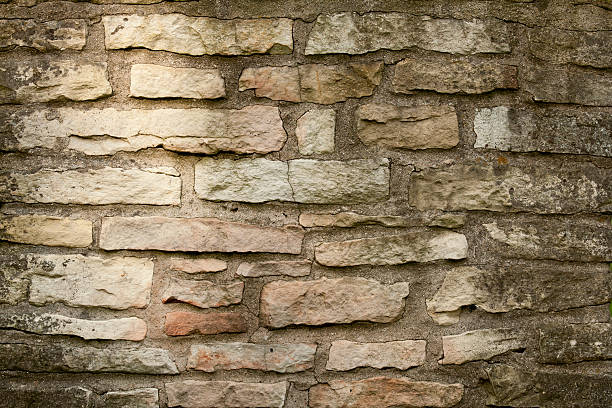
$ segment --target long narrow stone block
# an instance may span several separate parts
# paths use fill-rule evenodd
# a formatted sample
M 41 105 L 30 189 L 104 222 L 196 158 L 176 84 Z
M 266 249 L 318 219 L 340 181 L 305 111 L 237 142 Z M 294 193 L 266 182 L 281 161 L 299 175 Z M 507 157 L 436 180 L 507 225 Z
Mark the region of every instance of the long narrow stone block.
M 227 269 L 227 262 L 217 259 L 212 258 L 198 259 L 174 258 L 170 260 L 168 267 L 170 271 L 178 271 L 190 274 L 209 273 L 223 271 Z
M 448 364 L 462 364 L 466 362 L 481 360 L 486 360 L 509 351 L 525 348 L 526 340 L 521 334 L 517 334 L 515 329 L 501 328 L 499 329 L 485 329 L 466 332 L 461 334 L 442 337 L 444 358 L 438 362 L 443 365 Z
M 598 68 L 608 68 L 612 67 L 612 53 L 609 48 L 609 44 L 612 43 L 612 33 L 609 31 L 583 31 L 565 30 L 549 27 L 533 28 L 528 31 L 528 38 L 529 52 L 534 56 L 542 60 L 548 61 L 555 64 L 566 64 L 568 63 L 585 66 L 590 66 Z
M 208 308 L 226 306 L 240 303 L 242 299 L 242 295 L 244 288 L 244 282 L 236 282 L 228 284 L 215 284 L 209 281 L 198 281 L 173 278 L 162 296 L 162 303 L 186 303 L 201 308 Z
M 92 222 L 88 220 L 55 217 L 38 215 L 26 215 L 20 216 L 0 215 L 0 239 L 8 241 L 28 244 L 52 246 L 79 247 L 88 247 L 92 242 Z
M 606 323 L 590 323 L 592 324 L 554 325 L 549 325 L 539 330 L 539 341 L 540 361 L 547 364 L 557 364 L 572 363 L 584 361 L 601 360 L 608 360 L 612 359 L 612 324 Z
M 0 49 L 15 47 L 29 47 L 37 49 L 39 51 L 50 51 L 70 49 L 75 50 L 82 50 L 86 44 L 86 40 L 88 31 L 87 24 L 87 20 L 81 19 L 68 19 L 57 21 L 50 21 L 42 22 L 31 19 L 0 19 Z
M 236 274 L 241 276 L 254 278 L 258 277 L 284 275 L 283 276 L 299 277 L 309 275 L 311 271 L 312 262 L 307 260 L 300 261 L 271 261 L 247 263 L 241 263 L 236 270 Z
M 169 336 L 180 336 L 194 334 L 200 334 L 205 335 L 225 333 L 235 333 L 246 332 L 248 328 L 247 321 L 241 314 L 233 312 L 223 313 L 204 313 L 182 312 L 173 312 L 167 313 L 165 318 L 164 333 Z
M 114 391 L 105 393 L 102 397 L 105 408 L 159 408 L 159 392 L 157 388 L 140 388 L 142 389 L 137 389 L 125 391 Z
M 225 96 L 225 88 L 224 81 L 218 69 L 203 69 L 172 67 L 150 64 L 136 64 L 131 66 L 130 81 L 130 96 L 134 97 L 155 98 L 180 98 L 203 99 L 217 99 Z
M 388 227 L 406 227 L 419 225 L 419 220 L 409 217 L 400 216 L 368 215 L 360 214 L 352 212 L 341 212 L 334 214 L 326 214 L 304 213 L 300 214 L 299 219 L 299 223 L 304 227 L 310 228 L 315 227 L 336 227 L 347 228 L 365 225 L 374 225 Z
M 25 383 L 18 380 L 0 382 L 0 399 L 6 407 L 14 408 L 39 407 L 86 408 L 93 406 L 95 398 L 95 393 L 88 389 L 80 386 L 70 386 L 45 383 L 38 381 Z
M 378 343 L 359 343 L 343 340 L 339 340 L 332 343 L 329 353 L 326 369 L 336 371 L 347 371 L 359 367 L 371 367 L 380 369 L 390 367 L 406 370 L 411 367 L 419 366 L 425 364 L 426 354 L 426 341 L 420 340 L 391 341 Z
M 204 381 L 187 380 L 179 382 L 166 383 L 165 386 L 169 407 L 198 408 L 226 408 L 245 407 L 278 408 L 284 407 L 286 395 L 289 386 L 289 382 L 267 383 L 254 383 L 223 381 Z

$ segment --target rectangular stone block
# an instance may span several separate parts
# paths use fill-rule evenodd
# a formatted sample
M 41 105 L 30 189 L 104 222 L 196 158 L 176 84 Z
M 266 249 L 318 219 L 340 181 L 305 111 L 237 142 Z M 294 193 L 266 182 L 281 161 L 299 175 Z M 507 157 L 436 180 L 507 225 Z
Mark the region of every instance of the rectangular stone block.
M 289 386 L 289 382 L 267 383 L 254 383 L 223 381 L 204 381 L 187 380 L 179 382 L 166 383 L 165 386 L 169 407 L 198 408 L 228 408 L 243 407 L 280 408 L 284 407 L 287 390 Z
M 299 223 L 304 227 L 310 228 L 315 227 L 336 227 L 347 228 L 365 225 L 372 225 L 388 227 L 406 227 L 419 225 L 419 220 L 415 220 L 411 217 L 395 216 L 389 216 L 367 215 L 350 212 L 341 212 L 334 214 L 301 213 L 299 217 Z
M 444 357 L 438 364 L 462 364 L 466 362 L 481 360 L 487 360 L 495 356 L 514 350 L 524 349 L 527 342 L 524 336 L 520 333 L 516 333 L 516 329 L 502 328 L 496 329 L 485 329 L 470 331 L 456 335 L 446 336 L 442 336 Z
M 312 265 L 312 262 L 308 260 L 302 260 L 298 261 L 270 261 L 245 263 L 241 263 L 236 270 L 236 274 L 244 277 L 248 277 L 252 278 L 268 276 L 279 276 L 277 275 L 296 277 L 306 276 L 310 274 Z
M 105 167 L 100 169 L 87 169 L 65 170 L 44 169 L 32 174 L 18 173 L 8 173 L 0 174 L 0 200 L 7 202 L 78 204 L 103 205 L 108 204 L 140 204 L 163 205 L 180 205 L 181 181 L 179 174 L 172 168 L 163 167 L 139 169 L 128 169 Z
M 159 408 L 159 392 L 157 388 L 140 388 L 142 389 L 137 389 L 125 391 L 114 391 L 105 393 L 102 397 L 105 408 Z
M 72 306 L 87 306 L 104 307 L 114 309 L 126 309 L 131 307 L 142 308 L 146 307 L 149 302 L 153 273 L 153 262 L 147 258 L 125 257 L 102 258 L 93 256 L 75 255 L 28 255 L 28 268 L 33 275 L 31 279 L 29 301 L 34 304 L 41 305 L 48 303 L 59 302 Z
M 282 227 L 263 227 L 255 225 L 233 222 L 229 222 L 211 218 L 178 218 L 156 217 L 107 217 L 102 220 L 100 236 L 100 248 L 107 250 L 129 249 L 144 250 L 181 251 L 198 252 L 264 252 L 300 254 L 304 232 L 300 227 L 289 225 Z
M 204 313 L 182 312 L 179 311 L 167 313 L 165 318 L 164 333 L 169 336 L 181 336 L 193 334 L 200 334 L 205 335 L 225 333 L 237 333 L 246 332 L 248 328 L 247 321 L 241 314 L 233 312 L 223 313 Z
M 244 282 L 237 282 L 226 284 L 215 284 L 209 281 L 203 281 L 187 280 L 172 278 L 169 285 L 164 292 L 162 296 L 162 303 L 186 303 L 201 308 L 208 308 L 226 306 L 240 303 L 242 299 L 242 295 L 244 288 Z
M 359 343 L 343 340 L 332 342 L 326 367 L 327 370 L 338 371 L 346 371 L 361 367 L 371 367 L 380 369 L 390 367 L 397 368 L 401 370 L 405 370 L 411 367 L 419 366 L 425 364 L 426 354 L 426 341 L 420 340 L 391 341 L 378 343 Z
M 180 98 L 203 99 L 215 99 L 225 97 L 225 86 L 224 81 L 218 69 L 204 69 L 172 67 L 150 64 L 136 64 L 131 66 L 130 87 L 130 96 L 148 98 Z
M 539 340 L 540 362 L 547 364 L 561 364 L 574 363 L 583 361 L 602 360 L 608 360 L 612 359 L 612 324 L 606 323 L 591 323 L 593 324 L 551 325 L 547 326 L 539 330 Z
M 612 67 L 612 53 L 609 46 L 612 41 L 612 33 L 609 31 L 575 31 L 565 30 L 549 27 L 544 28 L 533 28 L 528 31 L 528 36 L 529 52 L 534 56 L 539 59 L 557 64 L 566 64 L 568 63 L 585 66 L 590 66 L 598 68 L 608 68 Z
M 174 258 L 169 261 L 168 269 L 172 271 L 178 271 L 190 274 L 209 273 L 223 271 L 227 269 L 227 262 L 217 259 L 212 258 L 202 259 L 188 259 Z
M 37 215 L 24 215 L 20 216 L 6 215 L 0 215 L 0 240 L 35 245 L 77 247 L 88 247 L 92 242 L 93 229 L 91 220 L 74 219 Z
M 307 155 L 333 153 L 335 146 L 335 129 L 336 115 L 334 109 L 313 109 L 308 111 L 297 120 L 296 129 L 295 131 L 298 144 L 298 150 L 301 155 Z
M 93 406 L 95 398 L 95 393 L 88 389 L 80 386 L 66 386 L 66 384 L 51 384 L 40 381 L 26 381 L 17 379 L 12 381 L 3 380 L 0 384 L 0 397 L 5 407 L 10 408 L 51 407 L 74 408 L 88 408 Z
M 57 21 L 50 21 L 42 22 L 31 19 L 0 19 L 0 49 L 16 47 L 28 47 L 37 49 L 39 51 L 50 51 L 70 49 L 75 50 L 81 50 L 85 47 L 88 30 L 87 25 L 87 20 L 81 19 L 68 19 Z
M 283 18 L 271 19 L 236 19 L 226 20 L 204 17 L 192 17 L 180 14 L 151 14 L 146 16 L 138 15 L 110 15 L 102 17 L 105 30 L 105 43 L 107 49 L 143 48 L 192 55 L 245 55 L 266 53 L 267 54 L 291 54 L 293 50 L 292 20 Z

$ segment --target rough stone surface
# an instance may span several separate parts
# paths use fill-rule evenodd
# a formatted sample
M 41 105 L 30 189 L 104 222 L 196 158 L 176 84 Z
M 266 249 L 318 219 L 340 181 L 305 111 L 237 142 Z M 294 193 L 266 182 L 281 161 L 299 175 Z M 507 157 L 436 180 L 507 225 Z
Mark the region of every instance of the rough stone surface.
M 393 80 L 394 92 L 411 94 L 413 90 L 427 90 L 450 94 L 458 93 L 467 94 L 479 94 L 489 92 L 498 89 L 518 89 L 516 66 L 502 64 L 488 60 L 480 61 L 465 59 L 421 59 L 409 58 L 401 61 L 396 65 Z
M 346 228 L 364 225 L 375 225 L 387 227 L 405 227 L 415 225 L 415 221 L 407 217 L 399 216 L 388 216 L 366 215 L 350 212 L 341 212 L 334 214 L 326 214 L 304 213 L 300 214 L 299 221 L 300 225 L 307 228 L 318 227 L 341 227 Z
M 205 335 L 225 333 L 237 333 L 246 332 L 248 328 L 246 319 L 241 314 L 232 312 L 224 313 L 204 313 L 182 312 L 168 312 L 165 318 L 164 333 L 169 336 L 181 336 L 193 334 L 200 334 Z
M 125 257 L 103 258 L 92 256 L 75 255 L 28 255 L 28 268 L 34 274 L 31 279 L 29 299 L 31 303 L 38 305 L 55 302 L 61 302 L 71 306 L 89 306 L 104 307 L 114 309 L 126 309 L 131 307 L 142 308 L 146 307 L 149 302 L 153 273 L 153 262 L 147 258 Z
M 220 370 L 250 369 L 283 373 L 294 373 L 303 371 L 313 368 L 316 349 L 316 344 L 263 344 L 241 343 L 211 343 L 211 344 L 192 345 L 187 365 L 188 369 L 198 370 L 208 372 L 214 372 Z
M 264 53 L 271 54 L 290 54 L 293 50 L 292 19 L 243 19 L 225 20 L 203 17 L 192 17 L 180 14 L 151 14 L 146 16 L 136 15 L 111 15 L 102 17 L 105 30 L 105 43 L 107 49 L 120 49 L 141 47 L 153 50 L 160 50 L 189 55 L 244 55 Z
M 460 402 L 463 396 L 463 385 L 416 381 L 406 378 L 373 377 L 362 380 L 352 381 L 334 380 L 326 384 L 319 384 L 309 389 L 309 407 L 314 408 L 368 408 L 373 407 L 388 408 L 405 406 L 406 407 L 451 407 Z
M 94 400 L 94 393 L 90 390 L 80 386 L 64 386 L 27 382 L 22 383 L 3 381 L 0 384 L 0 397 L 6 407 L 15 408 L 45 407 L 79 408 L 90 408 Z
M 336 242 L 321 243 L 315 247 L 315 258 L 318 263 L 327 266 L 381 265 L 395 265 L 410 262 L 427 262 L 442 259 L 463 259 L 467 257 L 468 246 L 466 237 L 462 234 L 448 231 L 428 231 L 424 232 L 413 232 L 396 235 Z
M 270 66 L 268 67 L 259 67 L 247 68 L 243 70 L 239 79 L 239 91 L 243 91 L 254 88 L 256 97 L 263 97 L 274 100 L 279 100 L 291 102 L 301 102 L 300 80 L 298 68 L 291 66 Z
M 286 393 L 289 386 L 289 382 L 267 383 L 253 383 L 226 381 L 204 381 L 187 380 L 179 382 L 166 383 L 165 386 L 169 407 L 198 408 L 228 408 L 243 407 L 282 408 L 285 404 Z
M 150 64 L 136 64 L 131 66 L 130 87 L 130 96 L 134 97 L 155 98 L 181 98 L 204 99 L 217 99 L 225 96 L 225 88 L 224 81 L 218 69 L 203 69 L 172 67 Z
M 217 284 L 207 281 L 200 281 L 186 280 L 173 278 L 169 286 L 165 291 L 162 298 L 162 303 L 187 303 L 200 308 L 208 308 L 225 306 L 240 303 L 242 299 L 242 293 L 244 289 L 244 282 L 237 282 L 225 285 Z
M 497 329 L 484 329 L 471 331 L 456 335 L 446 336 L 442 336 L 444 358 L 438 363 L 443 364 L 461 364 L 472 361 L 483 360 L 487 360 L 495 356 L 514 350 L 524 349 L 526 342 L 525 338 L 521 334 L 517 334 L 515 329 L 505 328 Z
M 444 214 L 434 217 L 428 224 L 428 226 L 435 227 L 440 227 L 452 229 L 461 227 L 465 225 L 466 220 L 466 216 L 462 214 Z
M 186 259 L 174 258 L 170 260 L 168 268 L 173 271 L 178 271 L 190 274 L 208 273 L 215 272 L 220 272 L 227 269 L 227 262 L 213 258 L 203 259 Z
M 296 136 L 298 144 L 298 149 L 301 155 L 308 155 L 330 153 L 334 153 L 335 139 L 335 129 L 336 115 L 334 109 L 317 109 L 308 111 L 297 120 L 296 132 Z
M 478 109 L 474 121 L 474 131 L 477 137 L 474 147 L 517 152 L 529 152 L 534 151 L 556 153 L 585 154 L 612 157 L 612 118 L 606 114 L 594 112 L 550 110 L 540 111 L 502 106 Z
M 159 408 L 159 392 L 157 388 L 140 388 L 142 389 L 137 389 L 125 391 L 118 391 L 108 392 L 103 395 L 104 407 L 107 408 Z
M 258 277 L 283 275 L 284 276 L 298 277 L 310 275 L 312 262 L 307 260 L 303 260 L 299 261 L 267 261 L 261 262 L 241 263 L 238 267 L 236 273 L 241 276 L 254 278 Z
M 392 13 L 372 12 L 361 15 L 357 13 L 343 12 L 343 13 L 319 15 L 309 36 L 305 51 L 305 55 L 337 53 L 361 54 L 382 49 L 398 50 L 416 47 L 427 50 L 457 54 L 496 53 L 506 53 L 511 51 L 507 39 L 506 27 L 502 24 L 491 21 L 443 19 L 400 13 Z
M 46 335 L 67 335 L 80 337 L 87 340 L 97 339 L 98 340 L 124 340 L 139 341 L 145 338 L 147 330 L 147 326 L 144 320 L 134 317 L 106 320 L 88 320 L 69 317 L 61 315 L 44 313 L 45 314 L 22 314 L 0 315 L 0 327 L 5 328 L 10 328 L 27 332 Z
M 359 343 L 343 340 L 332 342 L 326 367 L 327 370 L 340 371 L 347 371 L 359 367 L 371 367 L 380 369 L 388 367 L 397 368 L 403 370 L 413 367 L 423 365 L 426 359 L 426 341 L 420 340 L 391 341 L 379 343 Z
M 27 244 L 53 246 L 78 247 L 88 247 L 92 242 L 92 222 L 88 220 L 63 218 L 38 215 L 26 215 L 20 216 L 0 215 L 0 239 L 8 241 Z
M 260 317 L 266 326 L 276 328 L 299 324 L 314 325 L 320 325 L 330 323 L 350 323 L 356 321 L 368 321 L 386 323 L 393 321 L 400 317 L 404 310 L 404 298 L 408 296 L 410 286 L 406 281 L 390 285 L 386 285 L 374 280 L 355 277 L 345 277 L 338 279 L 329 279 L 325 278 L 309 281 L 276 281 L 265 284 L 261 292 L 260 309 Z
M 7 304 L 14 305 L 26 300 L 28 295 L 29 279 L 27 279 L 27 271 L 24 271 L 20 260 L 15 260 L 14 257 L 8 257 L 2 256 L 0 259 L 0 304 Z
M 57 21 L 52 21 L 40 22 L 33 19 L 0 19 L 0 49 L 16 47 L 30 47 L 42 51 L 50 51 L 70 49 L 73 50 L 82 50 L 86 44 L 86 39 L 88 31 L 87 24 L 87 20 L 79 19 L 69 19 Z
M 447 149 L 456 146 L 459 141 L 459 135 L 457 115 L 454 108 L 449 106 L 428 106 L 408 107 L 383 104 L 367 104 L 359 107 L 356 112 L 358 136 L 363 143 L 369 146 L 375 146 L 393 148 L 418 149 L 438 148 Z
M 612 52 L 610 52 L 608 44 L 612 43 L 612 34 L 610 31 L 590 32 L 578 32 L 547 27 L 545 28 L 535 28 L 528 31 L 528 40 L 529 50 L 532 55 L 542 60 L 549 61 L 556 64 L 564 64 L 568 63 L 585 66 L 590 66 L 598 68 L 608 68 L 612 67 Z
M 148 250 L 154 249 L 166 251 L 221 252 L 266 252 L 300 254 L 304 232 L 300 227 L 289 225 L 282 227 L 264 227 L 243 223 L 231 222 L 210 218 L 129 217 L 108 217 L 102 219 L 102 226 L 100 234 L 100 248 L 107 250 L 129 249 Z
M 0 174 L 0 200 L 9 202 L 79 204 L 103 205 L 108 204 L 131 204 L 180 205 L 181 180 L 175 169 L 171 168 L 126 169 L 105 167 L 100 169 L 86 169 L 70 170 L 44 169 L 32 174 L 18 173 Z
M 555 364 L 573 363 L 577 362 L 593 360 L 607 360 L 612 359 L 612 324 L 606 323 L 591 323 L 593 324 L 559 325 L 550 325 L 539 330 L 539 341 L 540 361 L 544 363 Z

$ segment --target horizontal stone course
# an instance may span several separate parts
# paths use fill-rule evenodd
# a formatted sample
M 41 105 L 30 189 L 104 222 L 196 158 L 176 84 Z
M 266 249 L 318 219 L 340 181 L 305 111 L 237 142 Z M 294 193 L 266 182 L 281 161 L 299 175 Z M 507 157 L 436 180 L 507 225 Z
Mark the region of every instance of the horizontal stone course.
M 426 359 L 426 341 L 422 340 L 414 340 L 392 341 L 377 343 L 360 343 L 343 340 L 333 341 L 329 352 L 329 356 L 326 365 L 326 370 L 341 371 L 347 371 L 359 367 L 371 367 L 380 369 L 390 367 L 397 368 L 403 370 L 413 367 L 423 365 Z
M 239 313 L 232 312 L 224 313 L 200 313 L 176 311 L 167 313 L 165 317 L 164 333 L 169 336 L 181 336 L 193 334 L 200 334 L 205 335 L 225 333 L 237 333 L 246 332 L 248 328 L 246 319 Z
M 472 361 L 483 360 L 487 360 L 495 356 L 514 350 L 524 349 L 526 343 L 526 339 L 521 333 L 517 333 L 516 329 L 502 328 L 496 329 L 485 329 L 470 331 L 456 335 L 442 336 L 444 358 L 438 362 L 443 365 L 450 364 L 461 364 Z
M 236 274 L 241 276 L 254 278 L 268 276 L 276 276 L 281 275 L 285 276 L 298 277 L 310 275 L 312 262 L 307 260 L 302 260 L 300 261 L 270 261 L 246 263 L 241 263 L 236 270 Z
M 540 361 L 547 364 L 560 364 L 594 360 L 608 360 L 612 359 L 612 324 L 606 323 L 590 323 L 592 324 L 552 325 L 547 325 L 539 330 L 539 343 Z
M 92 243 L 93 227 L 92 222 L 88 220 L 56 217 L 37 215 L 24 215 L 20 216 L 0 215 L 0 239 L 8 241 L 27 244 L 53 246 L 78 247 L 87 247 Z
M 212 258 L 200 259 L 173 258 L 169 262 L 168 269 L 172 271 L 178 271 L 190 274 L 209 273 L 223 271 L 227 269 L 227 262 L 217 259 Z
M 244 288 L 244 282 L 237 282 L 226 284 L 215 284 L 209 281 L 197 281 L 172 278 L 168 287 L 164 292 L 162 296 L 162 303 L 186 303 L 201 308 L 209 308 L 227 306 L 240 303 L 242 299 L 242 295 Z
M 102 398 L 103 398 L 104 408 L 124 408 L 128 407 L 147 408 L 159 408 L 159 390 L 156 388 L 141 388 L 127 391 L 113 391 L 105 393 Z
M 72 386 L 60 385 L 53 385 L 45 383 L 35 382 L 21 382 L 17 381 L 2 381 L 0 384 L 0 398 L 7 407 L 26 408 L 28 404 L 33 407 L 39 406 L 50 407 L 77 408 L 89 408 L 94 404 L 95 398 L 95 394 L 89 389 L 76 385 Z
M 264 408 L 284 408 L 286 395 L 289 386 L 289 382 L 265 383 L 261 382 L 255 383 L 227 381 L 207 381 L 186 380 L 164 384 L 168 400 L 168 407 L 196 408 L 229 408 L 254 406 Z
M 528 36 L 529 52 L 534 56 L 542 60 L 557 64 L 561 64 L 570 63 L 583 66 L 590 66 L 598 68 L 608 68 L 612 67 L 612 53 L 607 45 L 612 42 L 612 33 L 609 31 L 584 31 L 580 32 L 558 29 L 550 27 L 541 28 L 533 28 L 528 31 Z
M 224 81 L 218 69 L 207 69 L 172 67 L 150 64 L 136 64 L 131 66 L 130 77 L 130 96 L 148 98 L 180 98 L 203 99 L 217 99 L 225 96 L 225 86 Z
M 79 19 L 52 20 L 44 22 L 37 21 L 33 19 L 0 19 L 0 49 L 16 47 L 28 47 L 33 48 L 39 51 L 50 51 L 70 49 L 73 50 L 81 50 L 85 47 L 88 30 L 87 24 L 87 20 Z

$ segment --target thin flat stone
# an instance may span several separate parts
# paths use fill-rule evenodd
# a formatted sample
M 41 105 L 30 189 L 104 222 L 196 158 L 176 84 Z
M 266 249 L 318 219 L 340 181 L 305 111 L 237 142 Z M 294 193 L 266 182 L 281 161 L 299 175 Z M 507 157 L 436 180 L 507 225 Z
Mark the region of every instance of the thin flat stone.
M 77 247 L 88 247 L 92 242 L 93 228 L 90 220 L 64 218 L 38 215 L 26 215 L 20 216 L 0 215 L 0 239 L 13 242 L 37 245 L 54 246 Z
M 50 51 L 70 49 L 73 50 L 82 50 L 86 44 L 88 29 L 87 20 L 83 19 L 68 19 L 57 21 L 50 21 L 42 22 L 31 19 L 0 19 L 0 49 L 16 47 L 27 47 L 34 48 L 39 51 Z
M 102 397 L 103 399 L 105 408 L 159 408 L 159 392 L 157 388 L 141 388 L 125 391 L 114 391 L 105 393 Z
M 207 281 L 201 281 L 187 280 L 172 278 L 169 286 L 164 292 L 162 299 L 162 303 L 186 303 L 201 308 L 208 308 L 226 306 L 240 303 L 242 299 L 242 295 L 244 288 L 244 282 L 236 282 L 228 284 L 217 284 Z
M 346 371 L 361 367 L 371 367 L 380 369 L 390 367 L 397 368 L 403 370 L 413 367 L 423 365 L 426 358 L 426 341 L 422 340 L 414 340 L 392 341 L 377 343 L 360 343 L 343 340 L 333 341 L 330 349 L 326 369 L 334 371 Z
M 246 332 L 248 328 L 247 321 L 241 314 L 233 312 L 223 313 L 204 313 L 184 312 L 179 311 L 166 313 L 164 328 L 164 333 L 169 336 L 181 336 L 193 334 L 198 334 L 207 335 L 225 333 L 237 333 Z
M 253 383 L 226 381 L 205 381 L 185 380 L 180 382 L 166 383 L 165 386 L 169 407 L 196 408 L 224 408 L 247 407 L 272 408 L 284 408 L 289 383 L 285 381 L 276 383 Z
M 218 69 L 207 69 L 172 67 L 150 64 L 135 64 L 131 66 L 130 76 L 130 96 L 148 98 L 180 98 L 203 99 L 215 99 L 225 97 L 225 86 L 224 81 Z
M 312 262 L 307 260 L 302 260 L 300 261 L 270 261 L 245 263 L 241 263 L 236 270 L 236 274 L 241 276 L 253 278 L 268 276 L 279 276 L 277 275 L 296 277 L 306 276 L 310 274 L 311 270 Z
M 170 260 L 168 268 L 172 271 L 178 271 L 190 274 L 220 272 L 227 269 L 227 262 L 217 259 L 212 258 L 204 259 L 186 259 L 174 258 Z
M 470 331 L 456 335 L 446 336 L 442 336 L 444 358 L 438 362 L 443 365 L 450 364 L 455 364 L 457 365 L 472 361 L 483 360 L 487 360 L 495 356 L 514 350 L 524 349 L 526 344 L 526 339 L 514 329 L 506 328 L 500 328 L 496 329 L 485 329 Z

